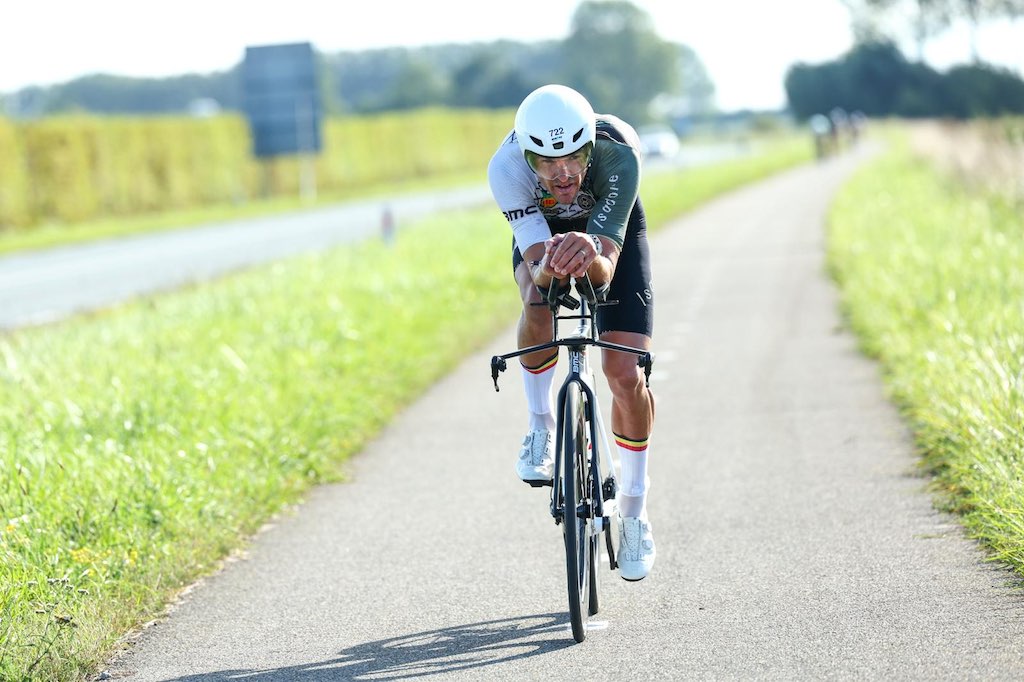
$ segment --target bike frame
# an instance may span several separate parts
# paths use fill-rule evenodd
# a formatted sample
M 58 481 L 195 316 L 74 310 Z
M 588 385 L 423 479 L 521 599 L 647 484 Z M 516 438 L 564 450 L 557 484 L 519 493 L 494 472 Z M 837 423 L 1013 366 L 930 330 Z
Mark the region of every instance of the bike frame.
M 595 520 L 601 527 L 597 531 L 603 530 L 605 480 L 601 474 L 601 460 L 603 459 L 612 481 L 616 480 L 614 463 L 603 426 L 600 407 L 594 388 L 594 379 L 587 352 L 587 346 L 600 344 L 593 332 L 595 326 L 588 312 L 588 303 L 583 299 L 581 315 L 575 316 L 558 316 L 558 319 L 579 319 L 580 323 L 573 335 L 556 340 L 567 348 L 569 370 L 557 395 L 557 425 L 565 424 L 565 399 L 569 386 L 576 383 L 583 394 L 589 431 L 588 435 L 592 455 L 587 459 L 592 479 L 600 489 L 595 496 L 594 507 Z M 564 519 L 565 510 L 557 491 L 552 490 L 551 513 L 557 524 Z M 560 480 L 565 457 L 562 451 L 564 444 L 559 438 L 555 461 L 554 480 Z M 582 491 L 589 497 L 592 491 Z M 615 562 L 612 557 L 611 562 L 614 569 Z
M 556 433 L 561 433 L 565 417 L 565 395 L 569 385 L 577 382 L 587 402 L 590 444 L 598 456 L 590 456 L 592 478 L 601 489 L 596 498 L 596 523 L 602 531 L 608 518 L 604 511 L 604 500 L 615 500 L 615 465 L 596 394 L 587 349 L 593 347 L 632 354 L 638 356 L 638 366 L 644 367 L 645 381 L 648 386 L 654 355 L 646 350 L 600 340 L 595 317 L 598 306 L 613 305 L 618 301 L 599 302 L 588 277 L 575 279 L 579 301 L 567 292 L 558 292 L 554 284 L 550 287 L 546 302 L 537 305 L 548 305 L 552 314 L 552 341 L 520 349 L 514 352 L 492 357 L 491 368 L 496 392 L 498 375 L 507 368 L 507 360 L 531 353 L 552 348 L 566 347 L 568 352 L 569 371 L 559 390 Z M 551 511 L 556 523 L 563 522 L 565 511 L 557 490 L 552 490 Z M 578 320 L 578 325 L 572 334 L 559 336 L 559 322 Z M 555 460 L 554 480 L 560 480 L 563 457 L 560 442 Z M 601 477 L 601 459 L 611 476 L 607 481 Z M 562 306 L 571 310 L 581 309 L 578 314 L 561 314 Z M 609 546 L 609 557 L 612 569 L 616 566 L 614 554 Z

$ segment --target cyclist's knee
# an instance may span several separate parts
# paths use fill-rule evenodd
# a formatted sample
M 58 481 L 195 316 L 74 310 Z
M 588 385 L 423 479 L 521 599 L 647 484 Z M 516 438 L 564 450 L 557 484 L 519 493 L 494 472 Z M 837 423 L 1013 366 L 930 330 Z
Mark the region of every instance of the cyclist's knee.
M 617 397 L 623 397 L 643 392 L 644 387 L 644 381 L 640 370 L 633 355 L 618 353 L 613 360 L 606 356 L 603 365 L 604 373 L 612 393 Z
M 550 330 L 552 322 L 551 313 L 547 306 L 531 305 L 530 301 L 524 301 L 523 312 L 523 318 L 528 327 L 536 329 L 545 329 Z

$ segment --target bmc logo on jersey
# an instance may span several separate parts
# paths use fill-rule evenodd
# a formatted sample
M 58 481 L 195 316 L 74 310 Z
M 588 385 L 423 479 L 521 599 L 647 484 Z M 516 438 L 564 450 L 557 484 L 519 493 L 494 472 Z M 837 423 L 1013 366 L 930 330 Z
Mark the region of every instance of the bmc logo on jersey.
M 507 221 L 513 222 L 526 216 L 537 212 L 538 210 L 536 206 L 529 206 L 524 209 L 515 209 L 508 211 L 502 211 Z

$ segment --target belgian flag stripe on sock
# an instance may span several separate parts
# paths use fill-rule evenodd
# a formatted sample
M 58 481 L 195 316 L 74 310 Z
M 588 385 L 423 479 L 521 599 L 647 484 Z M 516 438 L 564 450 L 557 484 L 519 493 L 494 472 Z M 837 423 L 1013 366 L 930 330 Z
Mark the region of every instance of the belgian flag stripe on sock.
M 558 354 L 556 353 L 538 367 L 532 368 L 523 365 L 523 368 L 527 371 L 533 374 L 541 374 L 556 365 L 558 358 Z
M 614 434 L 617 445 L 623 448 L 634 451 L 642 451 L 648 448 L 649 437 L 641 440 L 632 440 L 618 434 Z

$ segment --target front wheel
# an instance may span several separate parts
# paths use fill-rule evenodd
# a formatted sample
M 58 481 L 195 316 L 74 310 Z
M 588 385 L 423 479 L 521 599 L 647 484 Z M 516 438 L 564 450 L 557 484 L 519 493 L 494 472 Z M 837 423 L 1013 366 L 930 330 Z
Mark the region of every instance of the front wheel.
M 570 621 L 574 640 L 581 643 L 586 637 L 586 619 L 597 610 L 596 600 L 592 603 L 596 586 L 592 581 L 596 545 L 593 530 L 593 504 L 590 468 L 587 453 L 587 426 L 583 392 L 578 384 L 572 383 L 566 388 L 562 438 L 562 476 L 564 506 L 563 519 Z

